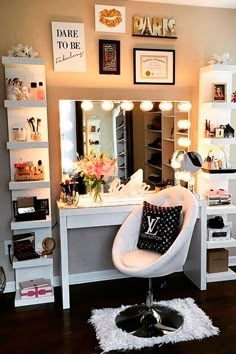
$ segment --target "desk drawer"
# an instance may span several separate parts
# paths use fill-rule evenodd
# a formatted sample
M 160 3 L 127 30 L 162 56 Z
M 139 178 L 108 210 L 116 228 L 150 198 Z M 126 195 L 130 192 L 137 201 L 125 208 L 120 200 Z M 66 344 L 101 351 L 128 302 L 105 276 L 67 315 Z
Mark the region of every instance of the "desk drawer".
M 127 212 L 123 211 L 125 212 L 113 213 L 108 213 L 89 215 L 69 216 L 67 218 L 67 228 L 70 229 L 76 228 L 95 227 L 103 226 L 116 225 L 121 225 L 126 218 L 129 214 L 131 212 Z

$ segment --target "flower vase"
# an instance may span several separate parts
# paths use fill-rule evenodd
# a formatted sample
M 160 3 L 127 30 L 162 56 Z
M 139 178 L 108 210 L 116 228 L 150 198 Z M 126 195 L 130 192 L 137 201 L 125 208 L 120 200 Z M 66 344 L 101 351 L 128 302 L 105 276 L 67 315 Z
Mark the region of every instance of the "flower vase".
M 92 188 L 90 192 L 91 198 L 93 203 L 102 203 L 103 201 L 103 193 L 104 189 L 103 188 L 103 184 L 99 182 L 100 183 L 98 183 L 93 187 L 95 188 Z

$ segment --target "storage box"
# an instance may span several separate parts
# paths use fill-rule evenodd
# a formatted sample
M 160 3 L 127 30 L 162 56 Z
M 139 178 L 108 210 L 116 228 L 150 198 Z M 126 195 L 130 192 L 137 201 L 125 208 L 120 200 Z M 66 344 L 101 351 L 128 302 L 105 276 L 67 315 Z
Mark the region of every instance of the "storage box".
M 26 286 L 20 290 L 21 296 L 23 298 L 34 298 L 41 297 L 45 296 L 52 295 L 52 289 L 51 282 L 49 279 L 40 279 L 30 281 L 23 282 L 19 285 L 22 286 Z M 31 282 L 32 285 L 33 283 L 38 284 L 29 288 Z M 41 280 L 42 280 L 44 281 L 42 282 Z
M 210 273 L 224 272 L 228 271 L 228 250 L 221 248 L 219 249 L 212 249 L 207 251 L 207 272 Z
M 219 241 L 230 240 L 231 234 L 231 230 L 230 226 L 224 226 L 224 228 L 220 229 L 208 228 L 208 241 Z

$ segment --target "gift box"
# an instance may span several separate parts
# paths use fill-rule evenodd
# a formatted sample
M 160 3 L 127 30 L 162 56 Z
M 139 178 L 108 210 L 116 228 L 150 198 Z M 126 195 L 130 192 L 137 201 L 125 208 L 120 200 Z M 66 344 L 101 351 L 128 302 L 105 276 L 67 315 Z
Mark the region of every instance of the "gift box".
M 23 298 L 34 298 L 52 295 L 52 288 L 50 280 L 46 280 L 42 285 L 39 284 L 31 287 L 27 287 L 23 288 L 20 290 L 21 296 Z M 38 282 L 34 281 L 35 284 L 38 284 L 36 283 Z

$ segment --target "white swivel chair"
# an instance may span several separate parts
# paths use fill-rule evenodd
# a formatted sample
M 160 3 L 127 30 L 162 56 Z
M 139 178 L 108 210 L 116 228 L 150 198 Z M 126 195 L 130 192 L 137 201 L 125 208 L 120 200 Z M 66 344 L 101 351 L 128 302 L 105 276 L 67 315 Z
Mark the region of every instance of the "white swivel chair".
M 192 235 L 198 212 L 198 206 L 196 197 L 187 189 L 179 186 L 175 186 L 163 190 L 146 199 L 147 202 L 157 206 L 167 207 L 182 206 L 180 226 L 177 237 L 168 250 L 163 254 L 156 252 L 142 249 L 138 249 L 137 245 L 139 237 L 143 211 L 143 204 L 137 206 L 129 215 L 120 228 L 114 240 L 112 251 L 112 255 L 114 266 L 122 273 L 134 277 L 149 278 L 149 288 L 146 300 L 146 304 L 131 306 L 118 314 L 116 318 L 116 325 L 123 330 L 136 336 L 143 337 L 162 336 L 168 333 L 177 331 L 183 325 L 183 318 L 178 312 L 165 307 L 153 304 L 153 293 L 152 289 L 151 278 L 165 276 L 176 272 L 182 270 L 186 260 Z

